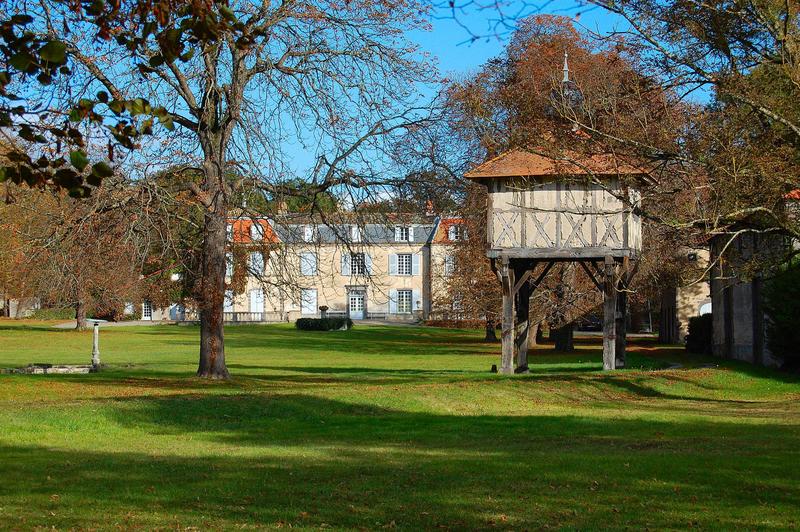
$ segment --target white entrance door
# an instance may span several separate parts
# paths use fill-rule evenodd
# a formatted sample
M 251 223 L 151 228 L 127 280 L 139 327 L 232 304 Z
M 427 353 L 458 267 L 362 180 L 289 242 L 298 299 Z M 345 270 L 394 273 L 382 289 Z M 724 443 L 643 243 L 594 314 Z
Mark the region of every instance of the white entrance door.
M 352 319 L 364 319 L 364 294 L 351 294 L 349 297 L 349 317 Z
M 301 314 L 306 315 L 316 315 L 317 311 L 317 289 L 303 289 L 301 295 Z
M 145 300 L 142 305 L 142 320 L 152 320 L 152 305 L 149 300 Z
M 260 314 L 256 316 L 250 318 L 259 321 L 263 318 L 259 315 L 263 314 L 264 310 L 264 294 L 262 289 L 255 289 L 250 291 L 250 312 L 256 314 Z

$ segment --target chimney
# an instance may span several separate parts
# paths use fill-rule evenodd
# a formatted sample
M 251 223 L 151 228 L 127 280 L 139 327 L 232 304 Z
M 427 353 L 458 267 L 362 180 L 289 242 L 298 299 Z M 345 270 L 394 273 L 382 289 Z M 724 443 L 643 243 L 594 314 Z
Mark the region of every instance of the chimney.
M 429 217 L 431 217 L 435 216 L 434 206 L 432 200 L 428 199 L 426 202 L 426 210 L 425 215 Z

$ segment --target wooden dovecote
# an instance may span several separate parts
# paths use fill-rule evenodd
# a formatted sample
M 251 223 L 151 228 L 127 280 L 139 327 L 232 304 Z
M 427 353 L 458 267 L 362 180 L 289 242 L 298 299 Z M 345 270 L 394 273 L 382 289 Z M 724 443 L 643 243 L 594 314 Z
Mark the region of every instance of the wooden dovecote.
M 503 290 L 503 352 L 500 371 L 511 374 L 513 361 L 517 361 L 517 372 L 527 371 L 528 302 L 533 292 L 556 261 L 578 261 L 597 288 L 604 294 L 604 369 L 613 369 L 624 364 L 624 331 L 627 285 L 634 270 L 633 264 L 642 249 L 641 220 L 639 215 L 640 187 L 649 180 L 645 170 L 612 154 L 583 154 L 567 151 L 551 154 L 544 150 L 513 149 L 485 162 L 464 176 L 485 186 L 488 192 L 487 219 L 487 256 L 491 259 Z M 542 262 L 544 267 L 533 273 Z

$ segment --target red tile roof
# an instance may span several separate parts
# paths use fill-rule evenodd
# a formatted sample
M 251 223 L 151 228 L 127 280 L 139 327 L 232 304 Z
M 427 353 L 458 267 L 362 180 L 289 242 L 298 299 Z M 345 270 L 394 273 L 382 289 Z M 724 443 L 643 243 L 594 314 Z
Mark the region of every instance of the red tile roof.
M 454 218 L 442 218 L 439 223 L 435 234 L 432 240 L 432 243 L 441 244 L 446 244 L 452 242 L 449 238 L 449 229 L 451 226 L 464 224 L 464 220 L 461 218 L 452 217 Z
M 253 224 L 257 223 L 261 225 L 263 229 L 263 238 L 260 242 L 272 243 L 276 243 L 280 242 L 279 238 L 267 220 L 235 219 L 228 222 L 232 225 L 233 233 L 233 242 L 238 243 L 249 243 L 253 242 L 250 231 Z
M 465 174 L 466 178 L 473 179 L 525 176 L 536 177 L 566 175 L 586 175 L 593 174 L 603 176 L 624 174 L 629 175 L 644 175 L 648 173 L 645 169 L 627 163 L 619 157 L 611 154 L 596 154 L 588 156 L 569 151 L 560 152 L 558 156 L 550 156 L 518 148 L 515 148 L 485 162 Z

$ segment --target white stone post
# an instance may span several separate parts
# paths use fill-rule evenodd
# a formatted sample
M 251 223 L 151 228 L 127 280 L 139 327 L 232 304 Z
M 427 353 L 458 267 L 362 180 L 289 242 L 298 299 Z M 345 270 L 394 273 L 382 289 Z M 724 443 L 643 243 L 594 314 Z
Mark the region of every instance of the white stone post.
M 99 323 L 95 320 L 93 331 L 93 340 L 92 361 L 92 365 L 94 368 L 98 368 L 100 364 L 99 338 Z

